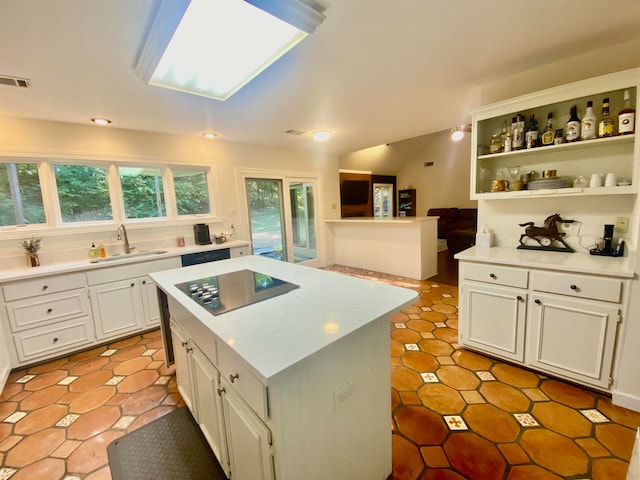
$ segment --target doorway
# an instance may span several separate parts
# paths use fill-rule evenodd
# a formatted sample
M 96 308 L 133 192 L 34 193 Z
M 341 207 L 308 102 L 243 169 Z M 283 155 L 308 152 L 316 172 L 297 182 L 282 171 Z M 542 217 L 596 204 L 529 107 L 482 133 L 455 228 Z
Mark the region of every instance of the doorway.
M 391 184 L 373 183 L 373 207 L 374 217 L 386 218 L 390 218 L 394 216 L 394 209 L 393 200 L 394 196 L 393 185 Z

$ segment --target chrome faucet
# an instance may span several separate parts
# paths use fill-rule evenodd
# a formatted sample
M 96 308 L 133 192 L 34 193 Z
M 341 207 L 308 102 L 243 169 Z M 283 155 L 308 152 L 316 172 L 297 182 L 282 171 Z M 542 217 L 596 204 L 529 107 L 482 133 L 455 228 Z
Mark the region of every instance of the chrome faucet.
M 124 225 L 125 224 L 120 224 L 118 228 L 117 235 L 117 240 L 121 240 L 124 239 L 124 243 L 125 253 L 127 254 L 131 253 L 131 248 L 129 243 L 126 229 Z

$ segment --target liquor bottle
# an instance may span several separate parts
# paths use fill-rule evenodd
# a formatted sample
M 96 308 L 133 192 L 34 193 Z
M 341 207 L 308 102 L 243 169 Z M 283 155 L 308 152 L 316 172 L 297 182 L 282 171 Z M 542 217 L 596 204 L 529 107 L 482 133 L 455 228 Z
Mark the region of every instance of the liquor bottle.
M 629 90 L 625 90 L 624 95 L 624 100 L 625 104 L 623 109 L 619 112 L 618 117 L 618 131 L 620 135 L 627 134 L 631 134 L 635 133 L 635 109 L 632 107 L 630 99 L 630 94 Z
M 581 133 L 580 138 L 584 140 L 596 139 L 596 134 L 597 118 L 593 110 L 593 102 L 588 100 L 587 105 L 584 117 L 583 116 L 581 127 Z
M 529 149 L 536 147 L 537 145 L 539 133 L 538 125 L 534 115 L 532 114 L 530 117 L 525 139 L 526 141 L 526 148 Z
M 512 150 L 512 137 L 510 132 L 507 132 L 505 136 L 504 145 L 504 152 L 511 152 Z
M 552 124 L 552 120 L 553 116 L 552 112 L 548 112 L 546 126 L 544 131 L 541 137 L 541 143 L 545 146 L 554 144 L 554 132 Z
M 524 148 L 524 116 L 519 112 L 514 119 L 512 123 L 512 150 L 518 150 Z
M 580 120 L 577 115 L 577 106 L 573 105 L 570 109 L 570 117 L 566 125 L 566 129 L 565 138 L 567 142 L 574 142 L 580 140 L 581 124 Z
M 604 98 L 602 108 L 602 117 L 599 123 L 599 127 L 598 134 L 599 137 L 609 137 L 614 136 L 615 132 L 615 124 L 614 119 L 610 116 L 609 111 L 609 98 Z
M 502 151 L 504 151 L 506 138 L 508 130 L 507 123 L 507 122 L 508 121 L 504 120 L 502 129 L 501 133 Z

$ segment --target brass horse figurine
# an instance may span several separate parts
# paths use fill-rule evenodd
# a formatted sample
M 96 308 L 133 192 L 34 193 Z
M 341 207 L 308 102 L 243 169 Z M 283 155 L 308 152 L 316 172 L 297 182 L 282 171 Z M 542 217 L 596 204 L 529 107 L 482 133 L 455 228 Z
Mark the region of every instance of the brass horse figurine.
M 565 222 L 558 213 L 557 213 L 546 218 L 542 227 L 536 227 L 533 222 L 527 222 L 519 225 L 525 227 L 525 233 L 521 235 L 519 241 L 521 245 L 524 245 L 523 240 L 524 238 L 528 237 L 538 242 L 543 247 L 549 247 L 555 240 L 562 244 L 566 248 L 572 251 L 571 247 L 569 247 L 562 238 L 566 233 L 559 232 L 556 223 L 559 222 Z

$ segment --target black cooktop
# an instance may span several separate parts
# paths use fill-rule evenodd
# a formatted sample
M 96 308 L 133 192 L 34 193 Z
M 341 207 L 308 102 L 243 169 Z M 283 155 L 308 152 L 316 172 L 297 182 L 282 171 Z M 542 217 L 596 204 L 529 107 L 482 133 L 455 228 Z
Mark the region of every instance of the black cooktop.
M 242 270 L 229 273 L 207 277 L 174 285 L 213 315 L 218 315 L 284 294 L 299 287 L 295 284 L 261 273 L 250 270 Z

